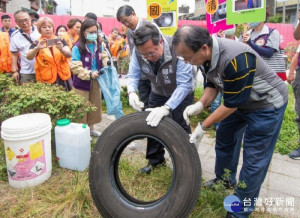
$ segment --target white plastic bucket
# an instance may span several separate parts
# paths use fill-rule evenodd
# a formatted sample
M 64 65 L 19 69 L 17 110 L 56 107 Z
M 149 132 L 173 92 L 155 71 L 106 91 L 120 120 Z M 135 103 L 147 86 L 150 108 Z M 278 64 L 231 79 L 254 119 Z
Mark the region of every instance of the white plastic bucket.
M 8 177 L 10 185 L 16 188 L 23 188 L 35 186 L 40 184 L 47 180 L 51 175 L 52 168 L 51 153 L 51 120 L 49 114 L 37 113 L 31 113 L 18 116 L 5 120 L 2 124 L 1 136 L 4 141 Z
M 57 121 L 57 124 L 55 128 L 55 135 L 56 153 L 59 163 L 61 167 L 73 170 L 84 171 L 89 165 L 91 154 L 90 129 L 86 124 L 71 123 L 69 119 L 62 119 Z

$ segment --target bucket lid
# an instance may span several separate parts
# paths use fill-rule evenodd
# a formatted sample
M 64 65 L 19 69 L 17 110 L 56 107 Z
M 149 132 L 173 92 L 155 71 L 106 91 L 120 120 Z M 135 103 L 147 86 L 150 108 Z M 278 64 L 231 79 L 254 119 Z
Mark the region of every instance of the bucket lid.
M 1 130 L 1 137 L 5 140 L 13 141 L 26 140 L 30 138 L 39 136 L 44 134 L 50 130 L 51 130 L 51 120 L 49 115 L 44 113 L 29 113 L 31 114 L 26 114 L 13 117 L 6 120 L 2 123 Z
M 61 119 L 59 120 L 58 120 L 56 124 L 58 125 L 56 126 L 65 126 L 70 124 L 71 123 L 70 119 Z

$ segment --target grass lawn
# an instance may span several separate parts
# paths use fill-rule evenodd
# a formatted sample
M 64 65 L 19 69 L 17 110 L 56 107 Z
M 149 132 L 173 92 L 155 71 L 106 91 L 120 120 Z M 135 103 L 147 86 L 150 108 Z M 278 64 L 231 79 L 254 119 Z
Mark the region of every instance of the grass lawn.
M 32 188 L 20 189 L 15 189 L 9 186 L 7 179 L 5 157 L 3 143 L 0 147 L 0 217 L 100 217 L 91 197 L 89 189 L 88 170 L 81 173 L 65 169 L 59 167 L 57 162 L 53 161 L 53 168 L 51 178 L 41 185 Z M 170 179 L 172 175 L 172 169 L 167 167 L 162 170 L 155 170 L 151 175 L 151 179 L 145 175 L 137 175 L 137 170 L 139 166 L 146 163 L 144 157 L 139 154 L 121 156 L 119 175 L 123 185 L 130 194 L 136 198 L 147 201 L 157 199 L 163 195 L 170 185 Z M 217 191 L 213 191 L 202 187 L 198 201 L 190 216 L 191 217 L 225 217 L 226 212 L 223 206 L 223 201 L 226 196 L 233 193 L 233 190 L 227 190 L 221 185 L 217 187 Z M 290 100 L 285 115 L 281 133 L 275 151 L 285 155 L 297 147 L 298 134 L 296 125 L 294 121 L 295 117 L 293 106 L 294 99 L 290 88 Z M 197 122 L 204 119 L 209 115 L 209 110 L 205 110 L 203 113 L 191 119 L 192 127 L 196 126 Z M 125 115 L 134 111 L 129 106 L 126 94 L 122 93 L 122 98 Z M 260 213 L 254 212 L 251 217 L 276 217 L 265 213 Z M 201 96 L 202 90 L 196 89 L 196 100 Z M 214 131 L 210 130 L 211 135 L 214 136 Z M 92 142 L 93 146 L 95 145 L 95 138 Z M 51 158 L 55 160 L 55 155 Z M 105 112 L 105 106 L 103 108 Z

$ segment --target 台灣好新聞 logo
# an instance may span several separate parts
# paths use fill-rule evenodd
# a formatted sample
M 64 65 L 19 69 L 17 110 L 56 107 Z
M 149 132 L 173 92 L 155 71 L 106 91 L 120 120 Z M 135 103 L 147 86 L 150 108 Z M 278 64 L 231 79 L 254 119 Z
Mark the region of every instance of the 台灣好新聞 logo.
M 242 205 L 238 197 L 234 195 L 230 195 L 226 197 L 223 202 L 223 205 L 226 211 L 231 212 L 238 212 L 242 209 Z

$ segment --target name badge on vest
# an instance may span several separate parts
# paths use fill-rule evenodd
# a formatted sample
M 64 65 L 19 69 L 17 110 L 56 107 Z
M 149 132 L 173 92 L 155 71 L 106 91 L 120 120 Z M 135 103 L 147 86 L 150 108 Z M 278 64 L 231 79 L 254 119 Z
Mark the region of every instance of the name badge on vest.
M 85 57 L 85 61 L 88 62 L 89 62 L 89 57 Z
M 264 38 L 260 38 L 254 43 L 257 45 L 261 47 L 265 45 L 266 43 L 266 42 Z

